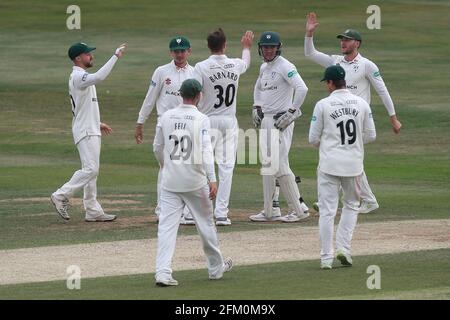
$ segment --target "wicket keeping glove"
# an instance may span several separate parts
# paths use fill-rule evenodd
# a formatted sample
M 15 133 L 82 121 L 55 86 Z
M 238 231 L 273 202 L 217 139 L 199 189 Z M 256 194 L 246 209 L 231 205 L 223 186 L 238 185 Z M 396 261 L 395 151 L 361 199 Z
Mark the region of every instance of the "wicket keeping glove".
M 277 118 L 274 117 L 275 121 L 274 126 L 281 131 L 285 130 L 290 124 L 302 115 L 301 109 L 297 108 L 292 108 L 285 112 L 283 113 Z
M 253 123 L 255 127 L 255 128 L 259 128 L 261 124 L 263 117 L 264 119 L 264 114 L 260 106 L 255 106 L 253 109 L 252 115 L 253 119 Z

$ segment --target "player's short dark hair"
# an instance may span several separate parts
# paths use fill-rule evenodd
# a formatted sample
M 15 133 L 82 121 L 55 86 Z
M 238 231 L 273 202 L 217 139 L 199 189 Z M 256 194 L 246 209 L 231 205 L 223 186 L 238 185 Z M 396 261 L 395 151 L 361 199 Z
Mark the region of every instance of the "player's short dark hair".
M 223 49 L 225 45 L 226 41 L 226 37 L 224 31 L 221 29 L 223 28 L 219 28 L 214 31 L 208 34 L 207 38 L 208 48 L 213 52 L 217 52 Z
M 346 83 L 345 79 L 340 79 L 338 80 L 329 80 L 332 81 L 332 82 L 336 88 L 337 89 L 341 89 L 346 88 Z

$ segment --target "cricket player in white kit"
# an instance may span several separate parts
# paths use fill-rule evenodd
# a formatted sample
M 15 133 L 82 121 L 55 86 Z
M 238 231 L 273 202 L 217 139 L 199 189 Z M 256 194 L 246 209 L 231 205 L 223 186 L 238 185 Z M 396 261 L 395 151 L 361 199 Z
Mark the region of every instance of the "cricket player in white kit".
M 159 123 L 161 117 L 166 111 L 179 105 L 182 101 L 179 90 L 183 81 L 193 77 L 194 68 L 188 62 L 188 58 L 191 53 L 191 46 L 189 40 L 183 36 L 175 36 L 169 43 L 170 54 L 172 58 L 171 62 L 157 68 L 152 75 L 148 91 L 140 110 L 135 130 L 135 137 L 137 145 L 143 143 L 143 126 L 156 104 L 157 116 L 157 122 Z M 157 194 L 158 198 L 155 213 L 158 217 L 160 212 L 160 200 L 162 172 L 163 163 L 160 163 L 160 169 L 158 173 Z M 192 216 L 187 209 L 184 212 L 181 223 L 184 224 L 195 224 Z
M 79 190 L 84 189 L 83 205 L 86 212 L 85 221 L 90 222 L 99 222 L 112 221 L 116 219 L 115 215 L 106 214 L 97 200 L 97 178 L 99 170 L 100 160 L 101 134 L 110 134 L 113 130 L 107 125 L 100 122 L 100 115 L 95 85 L 106 79 L 117 61 L 123 54 L 127 44 L 122 44 L 104 66 L 95 73 L 90 74 L 85 70 L 93 66 L 93 56 L 92 51 L 96 49 L 83 43 L 76 43 L 69 48 L 68 54 L 74 65 L 69 80 L 69 91 L 73 115 L 72 128 L 74 142 L 78 150 L 82 164 L 82 168 L 74 173 L 71 179 L 51 195 L 51 201 L 55 207 L 58 214 L 65 220 L 71 219 L 67 211 L 70 198 Z
M 306 31 L 304 43 L 304 51 L 307 58 L 325 67 L 332 65 L 341 65 L 346 72 L 346 78 L 347 88 L 352 93 L 362 98 L 369 104 L 371 99 L 370 89 L 370 85 L 373 86 L 381 99 L 389 115 L 393 131 L 397 134 L 399 133 L 402 125 L 397 118 L 393 102 L 388 91 L 377 66 L 371 61 L 363 56 L 358 52 L 362 39 L 360 34 L 355 30 L 349 29 L 337 36 L 341 41 L 341 50 L 344 55 L 328 55 L 316 50 L 313 43 L 313 34 L 318 24 L 316 14 L 313 12 L 307 15 Z M 375 196 L 370 187 L 365 172 L 363 172 L 361 183 L 361 196 L 360 213 L 367 213 L 377 209 L 379 206 Z
M 251 59 L 250 49 L 253 41 L 253 32 L 248 31 L 243 35 L 241 42 L 243 49 L 241 59 L 237 58 L 233 59 L 226 56 L 226 37 L 223 30 L 219 28 L 208 35 L 207 41 L 211 54 L 210 58 L 195 64 L 195 78 L 203 85 L 203 97 L 198 106 L 199 111 L 205 114 L 210 118 L 212 143 L 218 168 L 219 184 L 214 213 L 217 226 L 226 226 L 232 224 L 228 215 L 229 211 L 228 207 L 232 184 L 232 180 L 236 157 L 238 138 L 238 123 L 236 117 L 236 102 L 240 75 L 244 73 L 250 65 Z
M 356 225 L 359 207 L 361 175 L 363 171 L 364 151 L 364 144 L 374 141 L 376 137 L 375 127 L 370 107 L 365 100 L 351 93 L 346 87 L 346 73 L 341 66 L 334 65 L 327 68 L 323 79 L 326 83 L 330 96 L 319 101 L 314 108 L 309 134 L 309 142 L 316 147 L 319 147 L 319 163 L 317 171 L 318 181 L 318 192 L 320 213 L 319 224 L 321 247 L 321 269 L 331 269 L 334 257 L 333 242 L 334 220 L 338 207 L 340 187 L 344 195 L 342 199 L 343 205 L 341 217 L 337 230 L 336 239 L 337 259 L 345 266 L 351 266 L 352 262 L 350 250 L 352 237 Z
M 179 284 L 172 276 L 171 262 L 174 253 L 178 228 L 184 205 L 188 206 L 195 220 L 197 229 L 201 238 L 204 252 L 206 256 L 209 278 L 213 280 L 220 279 L 224 273 L 232 268 L 232 260 L 228 258 L 224 261 L 219 248 L 219 242 L 213 217 L 213 209 L 212 200 L 216 195 L 217 190 L 211 139 L 209 135 L 210 123 L 207 116 L 198 111 L 196 107 L 201 97 L 202 86 L 196 79 L 188 79 L 183 82 L 180 89 L 180 93 L 183 99 L 183 103 L 174 109 L 169 110 L 163 114 L 157 126 L 154 146 L 156 155 L 164 161 L 162 180 L 161 199 L 161 210 L 158 227 L 158 242 L 155 279 L 158 286 L 174 286 Z
M 275 158 L 279 165 L 277 169 L 270 174 L 263 173 L 264 210 L 259 213 L 249 217 L 251 221 L 260 222 L 279 220 L 286 222 L 296 222 L 309 217 L 308 209 L 305 204 L 300 201 L 300 194 L 295 177 L 289 166 L 289 152 L 292 140 L 294 128 L 294 121 L 302 115 L 300 108 L 304 102 L 308 89 L 294 65 L 281 56 L 281 44 L 280 37 L 277 32 L 267 31 L 262 34 L 258 45 L 260 54 L 265 62 L 261 65 L 260 73 L 254 88 L 254 99 L 253 120 L 256 127 L 260 127 L 260 148 L 263 168 L 272 161 L 268 155 Z M 289 210 L 287 216 L 281 217 L 279 212 L 274 212 L 272 207 L 275 188 L 275 177 L 279 182 L 281 191 L 287 202 Z M 279 134 L 278 146 L 279 152 L 277 156 L 273 154 L 277 152 L 272 149 L 271 138 L 273 134 Z

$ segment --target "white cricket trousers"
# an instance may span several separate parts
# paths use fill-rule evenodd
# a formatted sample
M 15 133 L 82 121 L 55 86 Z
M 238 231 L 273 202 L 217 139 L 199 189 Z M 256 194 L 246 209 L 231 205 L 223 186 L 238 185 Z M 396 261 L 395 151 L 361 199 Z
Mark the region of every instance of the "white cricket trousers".
M 172 192 L 164 189 L 164 185 L 161 191 L 161 211 L 159 216 L 157 248 L 156 269 L 155 280 L 167 280 L 171 278 L 172 274 L 171 264 L 175 249 L 178 229 L 184 205 L 188 206 L 192 214 L 195 221 L 195 225 L 200 236 L 206 258 L 209 277 L 214 278 L 221 277 L 223 272 L 223 258 L 219 248 L 219 242 L 216 228 L 213 217 L 213 209 L 211 200 L 209 198 L 209 186 L 205 185 L 203 188 L 189 192 Z
M 54 195 L 59 198 L 63 197 L 70 199 L 75 193 L 83 188 L 84 191 L 83 202 L 87 218 L 93 218 L 98 216 L 104 214 L 103 210 L 97 199 L 97 177 L 99 172 L 101 143 L 101 136 L 87 136 L 78 142 L 77 146 L 82 166 L 82 168 L 74 173 L 71 179 L 55 192 Z
M 289 159 L 289 153 L 292 141 L 294 128 L 294 121 L 284 130 L 280 131 L 274 127 L 275 120 L 273 118 L 274 114 L 265 114 L 262 120 L 259 135 L 259 143 L 262 166 L 271 169 L 267 171 L 272 174 L 263 174 L 264 211 L 267 216 L 272 217 L 273 199 L 275 188 L 275 178 L 279 179 L 281 191 L 287 202 L 289 208 L 289 212 L 300 212 L 301 210 L 299 199 L 300 197 L 298 186 L 295 181 L 295 176 L 290 168 Z
M 227 218 L 229 210 L 228 208 L 232 185 L 233 172 L 235 165 L 238 140 L 238 123 L 235 116 L 209 116 L 211 127 L 210 133 L 212 145 L 218 169 L 218 188 L 215 205 L 214 216 L 217 218 Z
M 377 203 L 377 200 L 370 187 L 370 186 L 364 170 L 360 177 L 360 183 L 361 193 L 360 195 L 362 200 L 367 202 L 370 203 Z
M 327 174 L 318 169 L 317 172 L 319 208 L 320 208 L 319 228 L 321 245 L 321 261 L 328 261 L 334 259 L 333 241 L 334 221 L 337 211 L 339 199 L 339 191 L 342 187 L 343 196 L 342 198 L 343 206 L 341 216 L 337 230 L 336 237 L 336 249 L 344 252 L 350 254 L 352 236 L 357 222 L 358 211 L 360 195 L 359 177 L 341 177 Z

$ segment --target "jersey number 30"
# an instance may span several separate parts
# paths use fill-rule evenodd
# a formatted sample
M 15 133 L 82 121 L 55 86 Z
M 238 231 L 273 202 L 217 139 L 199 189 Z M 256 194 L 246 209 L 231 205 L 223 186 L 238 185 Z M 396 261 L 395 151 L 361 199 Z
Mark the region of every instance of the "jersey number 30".
M 220 85 L 215 85 L 213 89 L 218 90 L 217 97 L 220 100 L 214 106 L 214 108 L 218 108 L 222 106 L 224 103 L 227 108 L 233 104 L 235 98 L 236 88 L 234 84 L 229 84 L 225 89 Z
M 341 140 L 341 144 L 344 145 L 346 141 L 346 134 L 348 137 L 348 144 L 350 145 L 354 143 L 355 143 L 357 137 L 356 130 L 356 125 L 354 120 L 352 119 L 348 119 L 344 126 L 344 121 L 338 122 L 337 126 L 340 130 Z

